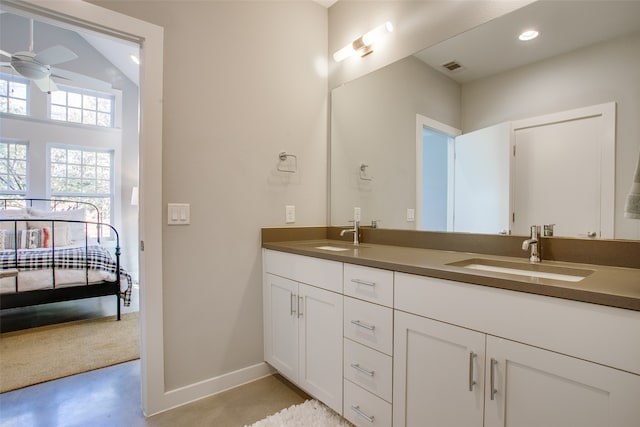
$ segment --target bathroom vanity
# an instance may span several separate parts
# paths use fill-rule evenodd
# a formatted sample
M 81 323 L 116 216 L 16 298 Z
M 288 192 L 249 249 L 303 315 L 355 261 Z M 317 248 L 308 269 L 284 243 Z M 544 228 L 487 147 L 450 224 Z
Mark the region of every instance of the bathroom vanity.
M 294 383 L 358 426 L 412 426 L 435 425 L 499 426 L 579 425 L 584 426 L 636 426 L 640 417 L 640 269 L 545 261 L 536 269 L 520 258 L 364 243 L 356 247 L 343 241 L 324 240 L 263 242 L 265 360 Z

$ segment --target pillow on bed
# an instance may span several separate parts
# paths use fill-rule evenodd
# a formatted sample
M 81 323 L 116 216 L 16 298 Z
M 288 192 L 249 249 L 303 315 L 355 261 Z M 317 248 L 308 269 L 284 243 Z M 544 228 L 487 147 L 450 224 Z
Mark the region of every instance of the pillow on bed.
M 25 249 L 48 248 L 52 248 L 52 232 L 50 227 L 44 227 L 40 229 L 29 229 L 18 231 L 16 240 L 16 235 L 13 231 L 7 230 L 0 230 L 0 249 L 4 250 L 11 249 L 16 249 L 16 243 L 17 245 L 17 249 Z M 69 241 L 65 240 L 66 236 L 64 233 L 59 235 L 56 231 L 55 240 L 55 247 L 64 246 L 69 245 Z
M 86 221 L 84 208 L 77 209 L 66 211 L 45 211 L 32 208 L 27 208 L 27 214 L 32 218 L 44 218 L 60 220 Z M 85 224 L 66 223 L 70 230 L 68 238 L 70 242 L 80 242 L 85 240 Z M 48 224 L 42 224 L 42 222 L 30 222 L 28 228 L 39 228 L 46 227 Z M 57 233 L 57 227 L 60 223 L 56 224 L 56 235 Z M 51 226 L 50 222 L 47 226 Z
M 26 209 L 2 209 L 0 212 L 0 219 L 28 219 L 28 214 Z M 18 221 L 14 223 L 13 221 L 0 221 L 0 230 L 8 230 L 13 231 L 16 225 L 18 230 L 27 230 L 27 225 L 26 221 Z
M 54 233 L 55 245 L 56 247 L 67 246 L 72 243 L 71 234 L 71 226 L 76 225 L 62 222 L 54 222 Z M 52 222 L 44 220 L 42 221 L 27 221 L 28 230 L 47 230 L 47 231 L 51 237 L 51 230 Z M 37 246 L 40 247 L 51 247 L 50 246 Z

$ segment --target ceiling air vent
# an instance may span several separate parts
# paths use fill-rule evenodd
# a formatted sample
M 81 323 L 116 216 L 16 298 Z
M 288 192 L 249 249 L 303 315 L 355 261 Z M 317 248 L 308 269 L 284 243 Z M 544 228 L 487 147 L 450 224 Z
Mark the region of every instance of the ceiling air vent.
M 442 65 L 442 66 L 446 69 L 451 72 L 455 72 L 460 71 L 465 68 L 461 65 L 461 64 L 455 61 L 451 61 Z

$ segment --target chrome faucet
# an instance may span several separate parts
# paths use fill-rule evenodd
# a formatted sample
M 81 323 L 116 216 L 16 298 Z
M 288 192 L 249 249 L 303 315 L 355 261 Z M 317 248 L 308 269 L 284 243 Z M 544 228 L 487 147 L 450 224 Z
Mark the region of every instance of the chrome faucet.
M 531 248 L 530 263 L 540 263 L 541 261 L 539 253 L 540 228 L 536 225 L 532 225 L 530 230 L 531 232 L 530 238 L 523 241 L 522 248 L 525 251 Z
M 354 234 L 353 244 L 357 246 L 359 243 L 359 220 L 354 220 L 354 228 L 344 229 L 340 232 L 340 236 L 344 236 L 344 234 L 349 232 L 353 232 Z

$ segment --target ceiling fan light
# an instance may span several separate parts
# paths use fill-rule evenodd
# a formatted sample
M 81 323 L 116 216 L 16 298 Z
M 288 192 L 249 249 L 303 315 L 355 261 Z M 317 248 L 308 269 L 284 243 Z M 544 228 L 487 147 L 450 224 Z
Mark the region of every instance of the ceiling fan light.
M 39 80 L 50 76 L 50 67 L 46 65 L 40 64 L 36 62 L 23 61 L 17 60 L 11 62 L 12 67 L 21 75 L 29 79 Z

